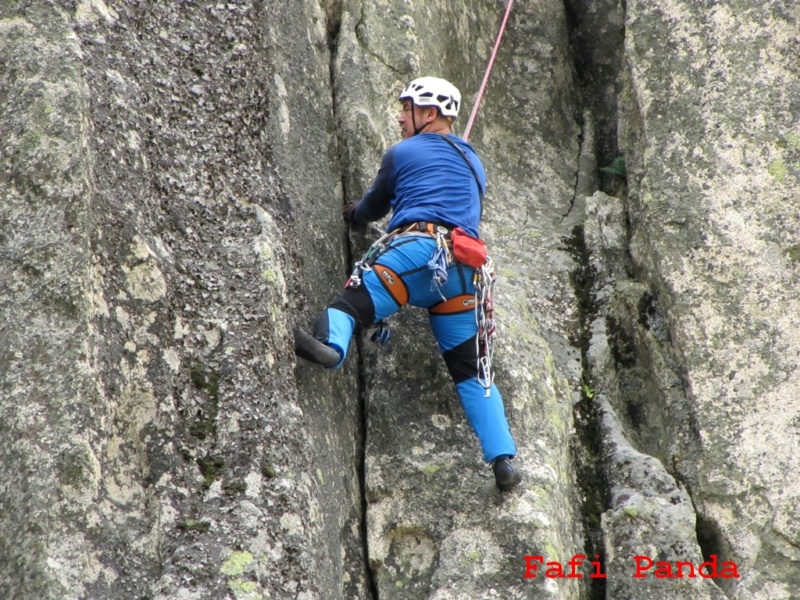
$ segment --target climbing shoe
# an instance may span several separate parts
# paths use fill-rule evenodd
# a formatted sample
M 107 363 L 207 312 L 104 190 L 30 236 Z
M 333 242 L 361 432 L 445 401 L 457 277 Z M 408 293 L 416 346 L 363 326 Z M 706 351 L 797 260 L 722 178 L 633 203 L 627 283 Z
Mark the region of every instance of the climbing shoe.
M 340 361 L 341 357 L 338 352 L 334 349 L 313 337 L 299 328 L 294 328 L 294 337 L 295 351 L 296 355 L 309 361 L 323 366 L 329 368 L 336 366 Z
M 508 457 L 504 456 L 496 459 L 493 463 L 493 470 L 497 487 L 502 491 L 509 490 L 521 482 L 521 476 L 512 465 Z

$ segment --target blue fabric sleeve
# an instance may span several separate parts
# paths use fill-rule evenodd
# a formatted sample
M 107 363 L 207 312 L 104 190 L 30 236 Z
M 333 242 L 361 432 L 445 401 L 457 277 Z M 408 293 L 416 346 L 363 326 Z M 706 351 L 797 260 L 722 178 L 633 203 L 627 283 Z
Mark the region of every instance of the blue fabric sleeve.
M 387 215 L 391 208 L 391 201 L 394 196 L 393 170 L 394 166 L 394 149 L 390 148 L 384 155 L 377 175 L 371 187 L 357 205 L 353 215 L 353 222 L 358 223 L 365 223 L 377 220 Z

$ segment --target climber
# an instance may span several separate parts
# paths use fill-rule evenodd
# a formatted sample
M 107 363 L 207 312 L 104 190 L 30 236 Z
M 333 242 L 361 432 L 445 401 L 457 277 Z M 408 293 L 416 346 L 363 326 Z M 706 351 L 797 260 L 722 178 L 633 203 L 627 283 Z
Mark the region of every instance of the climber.
M 313 336 L 298 328 L 294 329 L 296 355 L 334 370 L 344 362 L 355 328 L 367 329 L 382 322 L 407 304 L 429 310 L 429 322 L 468 419 L 481 444 L 485 462 L 491 463 L 497 487 L 506 491 L 521 482 L 521 476 L 510 462 L 517 450 L 506 419 L 502 398 L 496 384 L 481 377 L 473 279 L 476 269 L 454 260 L 451 254 L 451 231 L 457 227 L 477 239 L 486 182 L 483 166 L 471 145 L 453 134 L 451 127 L 459 112 L 460 91 L 448 81 L 434 77 L 423 77 L 413 80 L 400 95 L 401 111 L 397 119 L 403 139 L 384 154 L 376 179 L 361 200 L 348 202 L 342 210 L 345 222 L 357 225 L 380 219 L 392 211 L 386 233 L 357 265 L 344 290 L 317 319 Z

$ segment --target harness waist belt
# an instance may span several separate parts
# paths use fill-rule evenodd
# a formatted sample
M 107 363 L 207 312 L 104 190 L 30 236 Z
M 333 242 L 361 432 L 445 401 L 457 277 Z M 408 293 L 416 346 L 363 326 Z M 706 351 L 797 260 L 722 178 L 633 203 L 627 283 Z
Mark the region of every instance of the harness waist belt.
M 403 229 L 403 233 L 420 232 L 435 236 L 439 233 L 443 234 L 446 239 L 449 239 L 451 235 L 451 228 L 441 224 L 426 222 L 416 222 Z

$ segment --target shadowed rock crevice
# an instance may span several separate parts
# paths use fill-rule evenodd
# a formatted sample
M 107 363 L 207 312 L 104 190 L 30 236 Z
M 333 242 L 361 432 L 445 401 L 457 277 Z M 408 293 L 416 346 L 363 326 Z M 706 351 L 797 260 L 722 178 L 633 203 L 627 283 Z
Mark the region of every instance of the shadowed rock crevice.
M 369 594 L 369 599 L 378 600 L 378 588 L 370 561 L 368 527 L 368 505 L 366 481 L 367 457 L 368 413 L 366 385 L 366 380 L 364 374 L 363 341 L 359 338 L 356 342 L 357 361 L 359 425 L 357 443 L 358 462 L 357 467 L 359 491 L 360 513 L 360 523 L 359 528 L 361 537 L 364 560 L 364 568 L 366 576 L 366 590 Z
M 698 514 L 696 527 L 697 539 L 704 561 L 711 561 L 713 557 L 717 557 L 717 561 L 721 563 L 731 558 L 729 551 L 726 551 L 726 544 L 722 538 L 719 526 L 715 523 L 707 520 Z M 735 588 L 735 582 L 723 579 L 719 580 L 715 579 L 713 581 L 731 598 Z
M 668 551 L 669 560 L 707 558 L 713 555 L 747 566 L 751 574 L 739 580 L 715 580 L 696 587 L 697 597 L 746 597 L 752 593 L 789 594 L 796 576 L 797 550 L 780 541 L 774 531 L 786 531 L 786 495 L 796 497 L 796 488 L 774 464 L 785 459 L 766 459 L 748 444 L 794 443 L 795 436 L 774 417 L 776 404 L 793 413 L 794 392 L 785 384 L 797 370 L 769 354 L 776 338 L 774 325 L 787 310 L 782 301 L 767 312 L 768 297 L 747 291 L 741 282 L 781 289 L 791 279 L 778 274 L 793 271 L 782 248 L 787 242 L 766 206 L 790 193 L 786 178 L 773 167 L 786 157 L 787 108 L 794 102 L 783 91 L 795 87 L 797 79 L 783 71 L 787 85 L 777 85 L 779 109 L 752 96 L 754 87 L 733 73 L 752 68 L 752 48 L 782 48 L 771 53 L 773 66 L 782 65 L 796 44 L 779 31 L 796 30 L 796 17 L 775 13 L 769 19 L 776 28 L 768 35 L 757 16 L 719 6 L 709 14 L 694 5 L 629 1 L 625 4 L 623 64 L 618 68 L 617 155 L 624 156 L 624 183 L 612 161 L 605 180 L 587 200 L 586 238 L 591 263 L 595 265 L 601 317 L 592 328 L 589 361 L 608 422 L 606 440 L 608 461 L 611 484 L 611 506 L 602 520 L 609 548 L 626 530 Z M 740 134 L 741 115 L 749 111 L 770 124 L 745 138 Z M 609 573 L 613 597 L 645 597 L 649 583 L 637 590 L 616 586 L 610 574 L 625 565 L 609 565 Z M 592 3 L 598 11 L 571 2 L 571 12 L 581 19 L 607 13 L 614 3 Z M 751 44 L 726 44 L 732 31 L 747 31 Z M 781 158 L 755 160 L 759 143 Z M 653 511 L 650 503 L 669 502 L 674 513 Z M 680 523 L 666 537 L 658 533 L 664 521 Z M 748 228 L 731 231 L 730 223 L 748 218 Z M 763 484 L 767 479 L 781 481 L 778 494 Z M 622 543 L 634 552 L 644 552 L 628 539 Z M 737 148 L 735 158 L 725 158 L 729 148 Z M 636 526 L 625 515 L 638 515 Z M 583 29 L 577 39 L 593 35 Z M 676 582 L 674 590 L 689 591 Z M 592 54 L 583 63 L 597 62 Z
M 583 109 L 592 114 L 596 140 L 594 148 L 597 166 L 608 167 L 619 154 L 617 135 L 618 118 L 617 105 L 619 90 L 619 74 L 623 64 L 625 25 L 625 9 L 623 0 L 588 1 L 584 0 L 565 0 L 564 4 L 569 24 L 570 40 L 575 68 L 583 91 L 582 96 Z M 603 186 L 604 192 L 609 190 Z
M 591 259 L 585 236 L 586 198 L 592 196 L 604 182 L 602 172 L 598 167 L 609 163 L 617 153 L 616 126 L 617 121 L 615 83 L 617 73 L 620 67 L 624 27 L 610 31 L 603 18 L 608 10 L 617 10 L 617 4 L 612 2 L 598 3 L 567 1 L 565 5 L 573 63 L 580 85 L 582 109 L 582 140 L 575 191 L 570 211 L 579 210 L 584 218 L 573 227 L 571 236 L 564 241 L 575 263 L 571 278 L 579 313 L 579 327 L 571 342 L 580 349 L 581 367 L 580 399 L 574 404 L 573 415 L 576 434 L 571 445 L 580 497 L 580 511 L 584 536 L 584 552 L 590 560 L 599 560 L 605 573 L 606 545 L 601 520 L 610 505 L 610 484 L 607 478 L 605 459 L 606 448 L 601 425 L 602 416 L 597 403 L 597 386 L 603 387 L 602 376 L 594 372 L 588 356 L 592 341 L 592 329 L 602 318 L 599 310 L 604 310 L 603 277 Z M 604 600 L 607 596 L 606 578 L 587 579 L 588 597 L 592 600 Z
M 609 484 L 606 477 L 603 453 L 604 445 L 600 424 L 601 415 L 594 400 L 595 394 L 594 377 L 587 358 L 591 340 L 591 326 L 597 311 L 593 273 L 585 243 L 583 227 L 579 225 L 574 228 L 573 235 L 568 241 L 568 247 L 571 251 L 578 267 L 573 274 L 572 280 L 580 311 L 580 336 L 575 342 L 581 349 L 582 378 L 580 400 L 574 405 L 573 414 L 576 435 L 571 442 L 572 451 L 580 497 L 580 511 L 584 533 L 584 552 L 590 560 L 597 560 L 603 566 L 605 544 L 601 521 L 602 515 L 609 507 Z M 593 600 L 604 600 L 606 596 L 606 579 L 589 579 L 588 599 Z
M 355 364 L 354 373 L 356 380 L 355 391 L 357 395 L 355 445 L 354 454 L 358 496 L 354 498 L 359 512 L 358 525 L 365 581 L 364 592 L 368 600 L 378 600 L 378 592 L 369 558 L 367 522 L 366 471 L 366 442 L 368 433 L 367 400 L 362 332 L 357 332 L 353 342 L 354 350 L 348 360 Z M 337 148 L 344 149 L 348 147 L 341 124 L 342 120 L 341 112 L 349 110 L 345 102 L 340 102 L 337 93 L 337 55 L 339 51 L 339 38 L 342 26 L 342 14 L 343 6 L 341 0 L 335 0 L 326 5 L 326 14 L 328 49 L 330 57 L 329 71 L 331 96 Z M 345 265 L 347 273 L 343 273 L 343 278 L 349 276 L 349 268 L 357 259 L 357 243 L 346 229 L 343 237 Z M 348 184 L 346 157 L 342 157 L 341 186 L 341 199 L 343 204 L 352 199 Z

